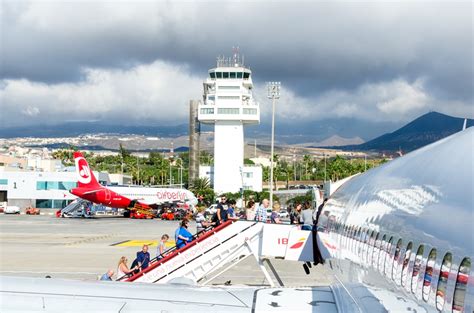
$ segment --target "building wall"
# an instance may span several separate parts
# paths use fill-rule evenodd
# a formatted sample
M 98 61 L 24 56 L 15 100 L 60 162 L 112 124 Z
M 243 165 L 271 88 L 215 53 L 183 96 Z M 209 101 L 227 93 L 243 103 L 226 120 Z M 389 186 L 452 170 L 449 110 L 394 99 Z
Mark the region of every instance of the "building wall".
M 235 121 L 220 121 L 215 123 L 215 133 L 214 162 L 214 190 L 216 193 L 229 192 L 238 192 L 242 186 L 241 177 L 241 170 L 243 166 L 243 158 L 244 136 L 242 123 Z
M 262 168 L 259 166 L 243 166 L 243 177 L 241 176 L 239 170 L 239 175 L 238 180 L 239 184 L 238 188 L 235 192 L 239 192 L 243 182 L 244 190 L 251 190 L 259 192 L 263 191 L 262 190 Z M 200 166 L 199 177 L 202 178 L 208 178 L 210 182 L 212 182 L 212 178 L 214 174 L 214 168 L 210 166 Z

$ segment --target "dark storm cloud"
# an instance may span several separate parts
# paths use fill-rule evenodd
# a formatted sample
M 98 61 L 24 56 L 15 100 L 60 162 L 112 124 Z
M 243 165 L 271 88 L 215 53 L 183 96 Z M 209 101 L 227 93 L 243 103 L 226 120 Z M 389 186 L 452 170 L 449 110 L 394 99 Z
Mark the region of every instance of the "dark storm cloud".
M 216 56 L 222 54 L 230 55 L 232 46 L 239 45 L 247 63 L 253 69 L 256 85 L 271 80 L 279 80 L 308 106 L 326 99 L 325 93 L 340 91 L 345 102 L 340 112 L 356 111 L 348 101 L 354 93 L 362 99 L 365 91 L 377 89 L 377 84 L 397 85 L 400 80 L 416 87 L 416 91 L 436 97 L 436 101 L 461 102 L 464 111 L 473 102 L 472 45 L 472 2 L 352 2 L 339 3 L 323 2 L 236 2 L 208 1 L 200 3 L 171 1 L 113 2 L 80 2 L 4 1 L 1 11 L 1 60 L 0 79 L 23 79 L 45 83 L 80 82 L 88 79 L 83 72 L 85 68 L 112 70 L 133 70 L 135 66 L 161 61 L 177 66 L 186 66 L 191 76 L 204 77 L 209 67 L 214 66 Z M 419 106 L 419 110 L 424 110 L 427 106 Z

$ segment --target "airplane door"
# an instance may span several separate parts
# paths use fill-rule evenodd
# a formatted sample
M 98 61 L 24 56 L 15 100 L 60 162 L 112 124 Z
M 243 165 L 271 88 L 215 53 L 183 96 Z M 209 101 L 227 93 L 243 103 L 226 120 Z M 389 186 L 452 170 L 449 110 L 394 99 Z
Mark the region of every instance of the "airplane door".
M 106 189 L 105 192 L 105 201 L 110 204 L 111 196 L 110 190 Z

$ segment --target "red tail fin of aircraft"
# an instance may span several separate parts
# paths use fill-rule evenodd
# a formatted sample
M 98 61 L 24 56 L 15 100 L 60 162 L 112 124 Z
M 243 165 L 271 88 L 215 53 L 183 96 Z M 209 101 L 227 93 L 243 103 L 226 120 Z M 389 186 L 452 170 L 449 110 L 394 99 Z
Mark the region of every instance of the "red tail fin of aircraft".
M 78 187 L 82 187 L 93 188 L 102 187 L 97 181 L 86 160 L 81 152 L 74 152 L 74 157 L 77 177 L 78 183 Z

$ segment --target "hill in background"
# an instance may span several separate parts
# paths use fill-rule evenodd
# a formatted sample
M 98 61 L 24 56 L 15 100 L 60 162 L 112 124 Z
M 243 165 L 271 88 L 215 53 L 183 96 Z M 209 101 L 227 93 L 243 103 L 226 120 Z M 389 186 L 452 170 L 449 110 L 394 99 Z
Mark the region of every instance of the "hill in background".
M 392 152 L 400 150 L 404 152 L 409 152 L 451 135 L 456 132 L 461 131 L 464 123 L 464 119 L 450 116 L 436 112 L 431 112 L 421 116 L 395 131 L 381 136 L 362 144 L 356 145 L 341 146 L 336 148 L 347 150 L 357 150 L 366 151 L 373 150 L 383 152 L 383 151 Z M 474 126 L 474 119 L 467 119 L 467 127 Z

